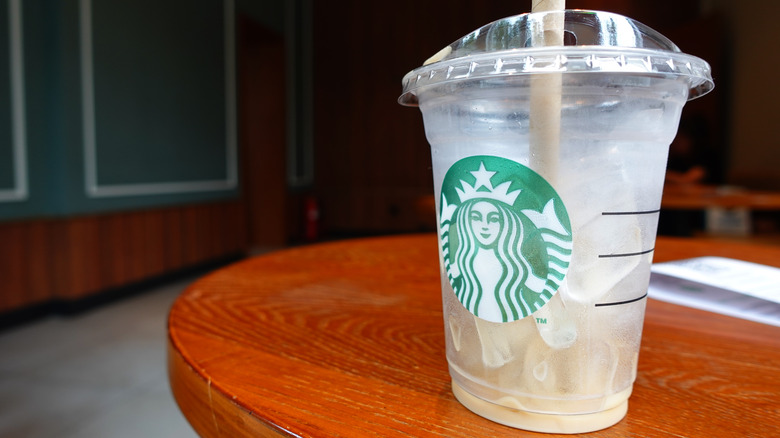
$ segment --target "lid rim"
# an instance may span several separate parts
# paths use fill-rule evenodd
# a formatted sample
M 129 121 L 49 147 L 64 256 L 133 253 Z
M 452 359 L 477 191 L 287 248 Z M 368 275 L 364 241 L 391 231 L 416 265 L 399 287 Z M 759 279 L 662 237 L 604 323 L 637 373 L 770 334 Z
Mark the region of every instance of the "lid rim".
M 630 48 L 607 46 L 555 46 L 511 49 L 496 52 L 470 55 L 450 61 L 442 61 L 422 66 L 407 73 L 402 79 L 403 91 L 397 102 L 403 105 L 414 104 L 408 96 L 420 88 L 458 81 L 513 76 L 550 73 L 572 74 L 577 73 L 599 73 L 649 75 L 668 77 L 689 78 L 690 100 L 707 93 L 714 87 L 709 64 L 700 58 L 680 52 L 665 51 L 641 48 Z
M 619 55 L 651 56 L 655 58 L 664 57 L 685 59 L 709 69 L 709 64 L 704 60 L 694 55 L 679 52 L 640 48 L 610 46 L 584 45 L 582 46 L 552 46 L 509 49 L 487 53 L 470 54 L 456 59 L 439 61 L 418 67 L 405 74 L 402 80 L 405 80 L 413 75 L 418 75 L 423 72 L 439 69 L 444 66 L 450 66 L 461 65 L 465 63 L 477 62 L 487 59 L 492 60 L 510 58 L 519 58 L 542 54 L 547 55 L 548 58 L 561 55 L 569 57 L 581 57 L 587 55 L 600 55 L 604 56 Z
M 671 79 L 682 78 L 688 78 L 689 88 L 689 93 L 687 101 L 696 99 L 712 91 L 715 88 L 713 79 L 706 79 L 696 76 L 685 75 L 670 73 L 648 73 L 626 72 L 607 72 L 610 74 L 633 75 L 640 74 L 646 77 L 667 78 Z M 465 79 L 453 79 L 453 80 L 438 82 L 438 83 L 421 86 L 403 93 L 397 98 L 397 103 L 403 106 L 410 107 L 419 107 L 416 92 L 430 87 L 434 87 L 449 84 L 461 81 Z M 595 72 L 574 71 L 576 72 L 566 72 L 566 74 L 591 74 Z M 464 80 L 477 80 L 490 78 L 487 75 L 482 77 L 470 78 Z

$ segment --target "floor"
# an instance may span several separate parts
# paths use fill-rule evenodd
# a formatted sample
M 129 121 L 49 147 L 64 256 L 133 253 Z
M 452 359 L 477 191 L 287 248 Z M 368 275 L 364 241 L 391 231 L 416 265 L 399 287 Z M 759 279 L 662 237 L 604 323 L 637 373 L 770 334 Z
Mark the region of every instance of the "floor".
M 187 278 L 155 287 L 143 293 L 74 316 L 64 317 L 53 316 L 0 332 L 0 438 L 49 438 L 198 437 L 176 406 L 169 388 L 166 371 L 166 319 L 168 310 L 175 299 L 194 278 Z

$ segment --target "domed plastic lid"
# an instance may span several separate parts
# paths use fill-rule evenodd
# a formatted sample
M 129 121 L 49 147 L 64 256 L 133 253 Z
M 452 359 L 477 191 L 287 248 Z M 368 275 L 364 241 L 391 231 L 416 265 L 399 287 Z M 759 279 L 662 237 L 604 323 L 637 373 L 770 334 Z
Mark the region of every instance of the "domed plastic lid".
M 674 43 L 658 32 L 632 19 L 613 13 L 579 10 L 568 10 L 517 15 L 496 21 L 474 31 L 449 45 L 425 62 L 423 66 L 412 71 L 403 77 L 403 93 L 398 100 L 403 105 L 414 106 L 418 103 L 417 94 L 422 88 L 448 82 L 494 77 L 556 72 L 566 73 L 589 72 L 640 74 L 681 78 L 689 83 L 689 100 L 707 93 L 714 87 L 709 64 L 700 58 L 682 53 Z M 563 22 L 563 45 L 546 45 L 545 40 L 557 28 L 560 42 L 560 26 Z

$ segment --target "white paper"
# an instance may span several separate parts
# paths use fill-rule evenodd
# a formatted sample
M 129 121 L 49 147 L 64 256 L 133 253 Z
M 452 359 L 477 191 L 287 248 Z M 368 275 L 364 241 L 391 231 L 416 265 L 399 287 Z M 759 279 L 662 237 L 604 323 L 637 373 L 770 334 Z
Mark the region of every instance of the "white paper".
M 720 257 L 702 257 L 654 264 L 651 269 L 652 274 L 648 293 L 651 298 L 772 325 L 780 326 L 780 268 Z

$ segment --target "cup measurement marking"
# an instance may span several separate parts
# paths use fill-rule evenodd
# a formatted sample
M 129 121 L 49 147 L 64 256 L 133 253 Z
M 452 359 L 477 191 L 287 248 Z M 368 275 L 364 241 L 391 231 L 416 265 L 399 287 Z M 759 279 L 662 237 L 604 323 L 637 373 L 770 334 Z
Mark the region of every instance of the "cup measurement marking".
M 660 213 L 661 209 L 657 209 L 653 210 L 639 211 L 630 212 L 632 211 L 627 212 L 623 212 L 619 211 L 615 212 L 602 212 L 602 215 L 607 216 L 630 215 L 634 215 L 651 214 Z
M 622 301 L 617 302 L 597 303 L 596 302 L 595 307 L 600 307 L 611 306 L 628 304 L 636 302 L 641 300 L 647 297 L 649 293 L 645 292 L 645 294 L 639 297 L 633 299 Z
M 639 297 L 632 299 L 623 301 L 615 302 L 599 303 L 595 304 L 595 307 L 601 307 L 608 306 L 629 304 L 643 299 L 648 296 L 647 291 L 645 294 Z M 605 258 L 626 257 L 642 255 L 647 254 L 654 251 L 654 248 L 639 252 L 632 253 L 616 254 L 611 254 L 599 255 L 599 258 Z
M 624 257 L 637 256 L 647 254 L 654 251 L 654 248 L 638 252 L 629 253 L 609 254 L 602 254 L 597 257 L 601 258 L 611 258 Z
M 627 211 L 602 212 L 602 216 L 621 216 L 634 215 L 655 214 L 660 213 L 661 209 L 656 209 L 655 210 Z M 627 253 L 613 254 L 602 254 L 597 257 L 601 258 L 607 258 L 626 257 L 642 255 L 647 254 L 655 250 L 653 248 L 638 252 Z
M 630 211 L 616 211 L 602 212 L 602 216 L 622 216 L 639 215 L 656 214 L 660 213 L 661 209 L 656 209 L 652 210 Z M 597 307 L 601 307 L 630 304 L 639 301 L 647 297 L 649 293 L 645 292 L 642 296 L 633 299 L 615 302 L 597 303 L 593 306 Z M 597 256 L 600 258 L 608 258 L 627 257 L 638 256 L 650 253 L 654 251 L 654 247 L 650 249 L 638 252 L 615 254 L 604 254 Z

